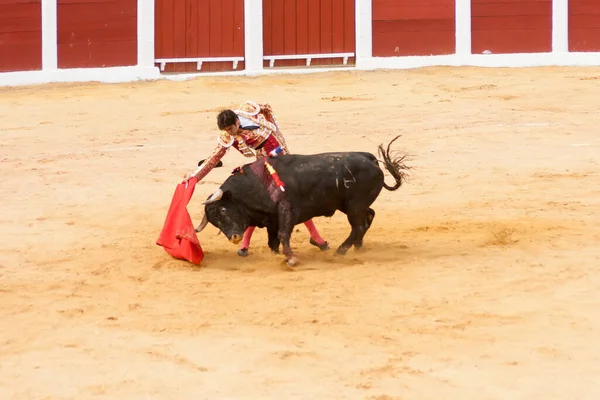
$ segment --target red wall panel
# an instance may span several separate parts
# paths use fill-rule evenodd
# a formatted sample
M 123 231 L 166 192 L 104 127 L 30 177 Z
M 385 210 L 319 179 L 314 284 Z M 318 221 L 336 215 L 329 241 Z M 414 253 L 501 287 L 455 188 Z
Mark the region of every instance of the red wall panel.
M 100 67 L 129 66 L 137 64 L 137 0 L 58 0 L 57 16 L 58 60 L 58 68 L 85 68 Z
M 549 52 L 552 48 L 552 0 L 471 0 L 471 6 L 472 54 L 480 54 L 487 50 L 494 54 L 505 53 L 524 53 Z
M 263 0 L 263 33 L 264 55 L 283 55 L 341 53 L 355 52 L 355 0 Z M 299 66 L 307 64 L 305 59 L 296 60 L 277 60 L 274 66 Z M 333 59 L 311 59 L 311 65 L 330 65 L 343 63 L 341 58 Z M 353 63 L 354 57 L 348 59 L 349 64 Z M 268 67 L 270 62 L 265 61 L 263 66 Z
M 569 51 L 576 52 L 583 52 L 600 51 L 600 0 L 569 0 L 569 17 L 568 21 L 569 31 Z
M 155 58 L 176 58 L 244 56 L 244 0 L 156 0 L 155 7 Z M 196 63 L 175 63 L 167 64 L 164 72 L 197 72 Z M 226 71 L 233 70 L 233 63 L 229 62 L 208 62 L 203 64 L 201 71 Z M 236 70 L 242 70 L 245 62 L 239 62 Z
M 373 0 L 373 56 L 379 57 L 394 56 L 417 56 L 451 54 L 455 53 L 455 7 L 454 0 Z
M 0 72 L 40 70 L 42 67 L 41 0 L 0 0 Z

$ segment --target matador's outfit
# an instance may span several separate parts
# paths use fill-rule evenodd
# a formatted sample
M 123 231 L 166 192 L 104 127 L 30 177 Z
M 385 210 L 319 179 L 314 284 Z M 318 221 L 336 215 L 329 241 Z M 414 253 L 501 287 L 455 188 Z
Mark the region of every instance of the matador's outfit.
M 246 157 L 254 157 L 258 159 L 268 156 L 276 156 L 282 154 L 290 154 L 275 117 L 269 104 L 260 104 L 250 101 L 246 101 L 235 111 L 240 121 L 240 126 L 236 135 L 232 135 L 225 131 L 220 132 L 217 146 L 213 152 L 195 172 L 194 176 L 199 180 L 203 179 L 218 163 L 221 159 L 232 146 Z M 328 244 L 319 234 L 311 219 L 304 223 L 311 236 L 310 242 L 322 250 L 329 249 Z M 246 231 L 238 254 L 242 256 L 247 255 L 250 240 L 255 227 L 249 227 Z
M 276 119 L 269 104 L 259 104 L 249 101 L 241 105 L 239 109 L 233 111 L 237 114 L 240 121 L 240 126 L 237 135 L 230 135 L 227 131 L 222 131 L 218 139 L 218 145 L 197 171 L 195 175 L 199 180 L 203 179 L 218 163 L 221 159 L 232 146 L 246 157 L 255 157 L 258 159 L 267 156 L 273 156 L 289 153 L 285 140 L 281 133 Z

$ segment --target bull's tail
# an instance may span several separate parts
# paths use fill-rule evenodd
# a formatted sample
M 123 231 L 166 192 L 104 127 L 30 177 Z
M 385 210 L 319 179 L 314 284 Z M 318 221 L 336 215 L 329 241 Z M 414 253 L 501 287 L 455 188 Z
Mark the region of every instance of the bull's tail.
M 392 139 L 385 150 L 381 143 L 378 147 L 378 153 L 382 159 L 381 161 L 384 165 L 386 170 L 392 175 L 396 182 L 394 186 L 389 186 L 383 181 L 383 186 L 390 191 L 394 191 L 398 189 L 407 178 L 407 171 L 411 168 L 403 163 L 407 159 L 407 155 L 397 156 L 391 154 L 390 148 L 393 142 L 398 139 L 401 135 L 399 135 Z

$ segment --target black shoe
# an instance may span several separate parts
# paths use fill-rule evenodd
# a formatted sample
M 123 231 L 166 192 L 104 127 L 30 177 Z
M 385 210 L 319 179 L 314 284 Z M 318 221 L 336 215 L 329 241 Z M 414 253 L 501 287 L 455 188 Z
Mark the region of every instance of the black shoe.
M 239 249 L 237 253 L 240 256 L 244 257 L 248 256 L 248 248 L 242 248 L 244 249 Z
M 322 251 L 325 251 L 330 249 L 330 248 L 327 241 L 320 245 L 311 238 L 310 239 L 310 244 L 317 247 Z

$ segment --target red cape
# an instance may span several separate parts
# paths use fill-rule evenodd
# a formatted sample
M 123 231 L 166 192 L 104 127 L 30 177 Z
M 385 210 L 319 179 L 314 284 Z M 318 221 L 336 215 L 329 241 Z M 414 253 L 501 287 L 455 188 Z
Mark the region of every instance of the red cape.
M 194 192 L 195 186 L 198 181 L 195 177 L 186 182 L 185 181 L 177 185 L 165 221 L 164 225 L 156 244 L 163 247 L 168 254 L 175 258 L 186 260 L 194 264 L 200 264 L 204 258 L 204 254 L 196 233 L 190 216 L 187 210 L 187 206 Z

